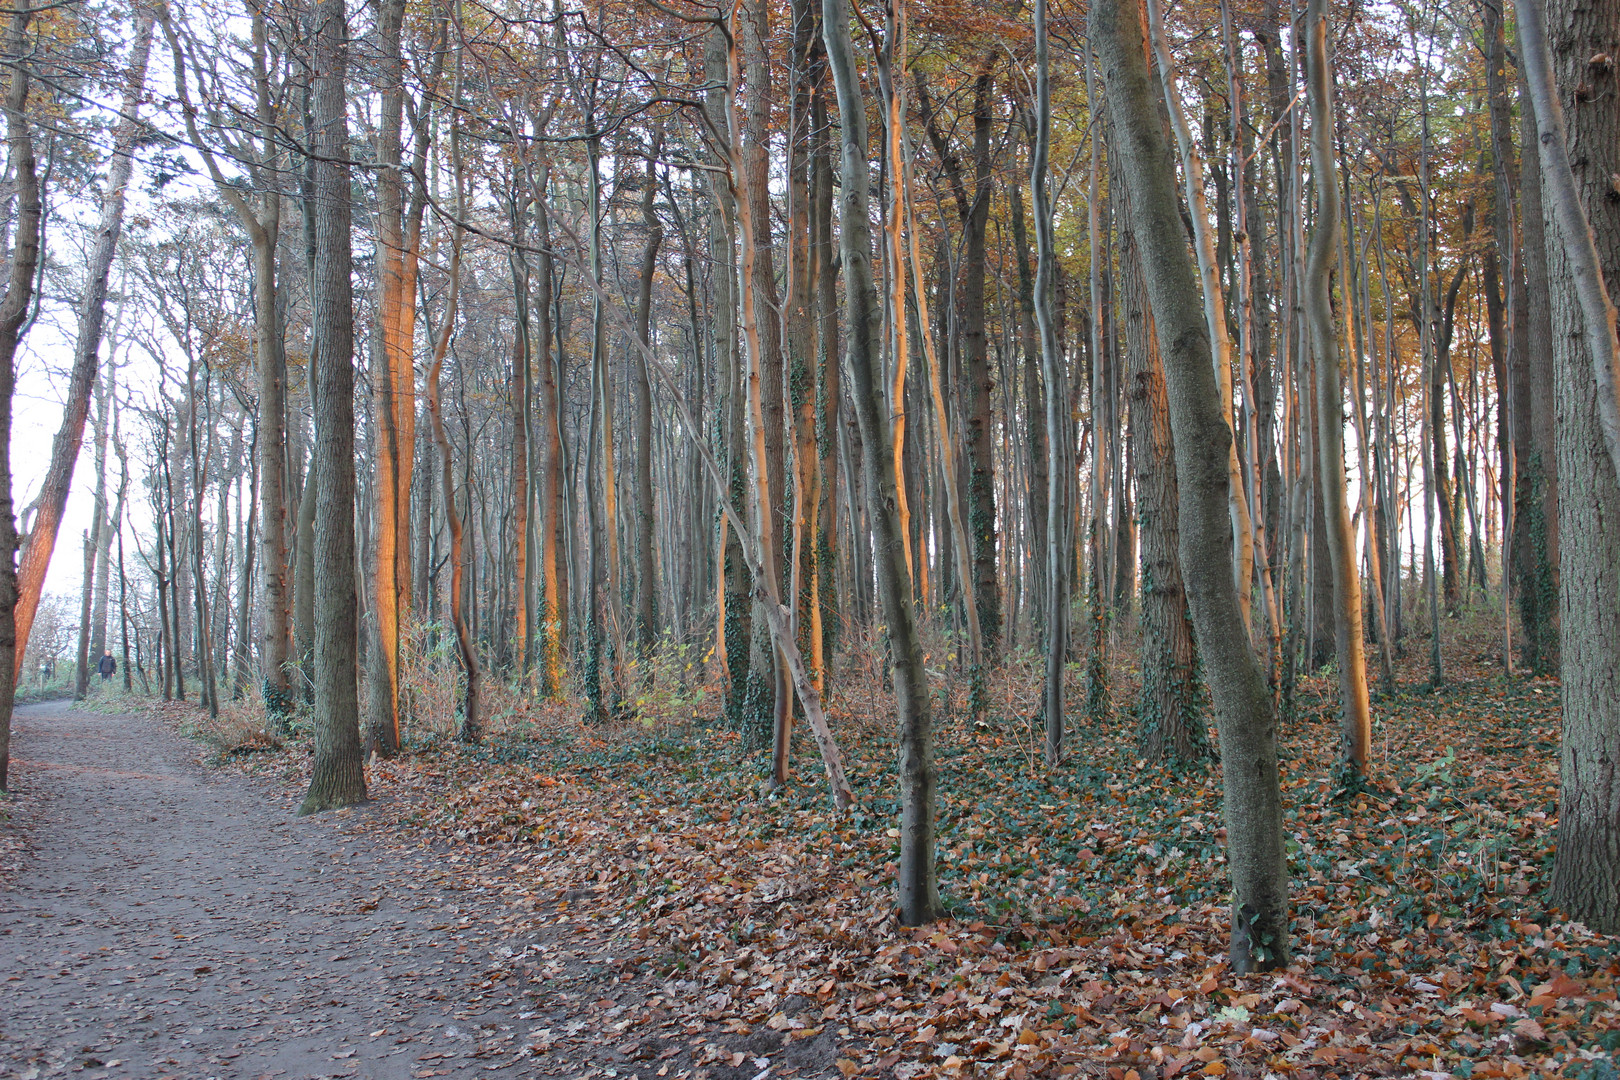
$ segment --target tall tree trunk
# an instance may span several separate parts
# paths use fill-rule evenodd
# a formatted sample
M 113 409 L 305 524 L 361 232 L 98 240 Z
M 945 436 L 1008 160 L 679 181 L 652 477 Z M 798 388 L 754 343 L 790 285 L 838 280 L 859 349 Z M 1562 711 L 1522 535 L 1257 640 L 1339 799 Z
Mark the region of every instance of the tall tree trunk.
M 1210 338 L 1220 403 L 1228 431 L 1235 431 L 1232 377 L 1232 352 L 1220 266 L 1206 202 L 1203 162 L 1185 114 L 1157 0 L 1147 0 L 1146 7 L 1151 45 L 1157 61 L 1167 110 L 1187 185 L 1203 305 Z M 1253 565 L 1252 526 L 1243 489 L 1242 475 L 1235 439 L 1229 445 L 1228 478 L 1229 519 L 1234 541 L 1234 577 L 1237 601 L 1246 629 L 1250 623 L 1251 585 Z
M 819 694 L 825 690 L 820 623 L 815 513 L 819 510 L 819 461 L 815 446 L 816 366 L 815 361 L 817 324 L 813 308 L 815 273 L 812 264 L 820 252 L 813 247 L 809 114 L 813 85 L 811 46 L 817 26 L 810 0 L 794 0 L 791 6 L 792 40 L 790 61 L 791 107 L 788 141 L 788 275 L 784 319 L 788 369 L 787 391 L 792 435 L 792 508 L 789 526 L 791 542 L 783 544 L 790 562 L 788 594 L 795 640 L 808 661 Z M 772 782 L 779 787 L 788 781 L 794 710 L 779 713 L 772 734 Z
M 74 700 L 83 700 L 89 691 L 90 659 L 89 651 L 90 633 L 90 623 L 92 608 L 95 553 L 98 547 L 99 527 L 94 531 L 86 530 L 83 535 L 83 572 L 81 588 L 81 608 L 77 644 L 75 652 L 75 681 Z
M 991 403 L 992 382 L 986 336 L 986 238 L 992 195 L 993 164 L 991 154 L 994 90 L 993 55 L 988 54 L 975 75 L 973 105 L 973 198 L 964 225 L 961 290 L 961 368 L 967 384 L 966 412 L 967 516 L 972 539 L 972 584 L 986 659 L 992 663 L 999 652 L 1003 627 L 1002 594 L 997 572 L 997 525 Z
M 552 342 L 553 261 L 550 249 L 550 223 L 547 202 L 549 176 L 547 167 L 542 164 L 536 192 L 537 238 L 541 250 L 536 267 L 539 282 L 537 339 L 540 345 L 542 455 L 541 551 L 541 693 L 548 697 L 560 697 L 564 691 L 562 656 L 564 632 L 567 545 L 560 539 L 560 530 L 566 526 L 563 514 L 563 462 L 561 402 L 558 393 L 557 364 Z
M 7 127 L 7 145 L 17 206 L 11 253 L 4 294 L 0 298 L 0 791 L 7 791 L 13 702 L 20 654 L 15 617 L 17 582 L 14 559 L 18 544 L 13 508 L 11 446 L 16 352 L 30 308 L 41 243 L 42 203 L 27 109 L 30 76 L 28 31 L 30 4 L 26 1 L 11 13 L 4 43 L 9 78 L 4 104 Z
M 466 611 L 464 575 L 469 558 L 466 550 L 466 532 L 455 496 L 456 489 L 451 445 L 444 427 L 440 385 L 442 368 L 455 327 L 461 279 L 461 258 L 465 199 L 458 148 L 451 152 L 457 156 L 455 175 L 457 212 L 453 235 L 449 271 L 449 284 L 427 379 L 427 406 L 440 459 L 445 516 L 450 538 L 449 558 L 451 573 L 449 596 L 451 619 L 465 676 L 465 693 L 460 738 L 465 742 L 476 742 L 481 736 L 481 687 L 482 673 Z M 454 144 L 458 137 L 453 130 L 451 137 Z
M 1066 713 L 1064 675 L 1068 657 L 1070 575 L 1073 564 L 1069 517 L 1075 480 L 1070 469 L 1070 452 L 1074 430 L 1068 399 L 1065 359 L 1062 350 L 1059 317 L 1053 306 L 1057 272 L 1053 214 L 1047 185 L 1051 136 L 1051 86 L 1046 0 L 1035 0 L 1036 84 L 1033 144 L 1030 167 L 1032 212 L 1036 236 L 1036 268 L 1033 286 L 1034 315 L 1039 335 L 1048 454 L 1046 510 L 1045 664 L 1042 715 L 1044 719 L 1043 761 L 1050 770 L 1059 764 Z
M 367 660 L 372 685 L 369 742 L 386 757 L 400 746 L 399 685 L 400 632 L 402 616 L 410 612 L 412 582 L 410 492 L 415 449 L 415 379 L 413 362 L 420 225 L 424 203 L 414 178 L 425 174 L 427 130 L 420 122 L 409 172 L 403 168 L 402 125 L 406 91 L 401 42 L 406 0 L 380 0 L 377 11 L 378 68 L 380 108 L 375 150 L 378 161 L 376 223 L 376 330 L 372 386 L 375 423 L 373 497 L 376 519 L 374 587 L 376 649 Z M 428 76 L 429 90 L 436 81 L 437 68 Z M 435 51 L 436 65 L 443 65 L 442 52 Z M 407 200 L 405 177 L 413 177 Z
M 512 604 L 517 672 L 527 675 L 533 656 L 533 622 L 531 604 L 533 596 L 535 555 L 530 544 L 533 527 L 531 517 L 534 501 L 532 409 L 532 372 L 533 340 L 530 309 L 531 288 L 527 258 L 521 247 L 527 243 L 526 209 L 513 194 L 511 210 L 512 233 L 519 243 L 510 254 L 515 312 L 510 375 L 508 390 L 512 434 L 511 467 Z
M 1620 7 L 1553 0 L 1543 17 L 1538 0 L 1519 0 L 1517 7 L 1525 74 L 1536 116 L 1545 197 L 1553 321 L 1561 550 L 1561 650 L 1563 727 L 1557 854 L 1550 897 L 1566 914 L 1600 932 L 1620 932 L 1620 654 L 1613 645 L 1620 636 L 1620 401 L 1616 401 L 1615 366 L 1620 360 L 1614 292 L 1620 277 L 1620 204 L 1613 198 L 1612 179 L 1620 170 L 1620 102 L 1614 57 L 1620 54 Z
M 1341 761 L 1359 782 L 1366 775 L 1370 753 L 1371 717 L 1366 674 L 1359 565 L 1349 512 L 1344 449 L 1343 382 L 1338 333 L 1331 296 L 1331 277 L 1340 252 L 1342 221 L 1341 195 L 1333 157 L 1334 112 L 1326 0 L 1308 0 L 1305 54 L 1311 127 L 1311 158 L 1318 203 L 1306 264 L 1305 302 L 1314 355 L 1318 451 L 1316 463 L 1329 559 L 1332 572 L 1333 619 L 1341 703 Z
M 906 561 L 906 541 L 898 512 L 897 479 L 888 420 L 880 414 L 881 391 L 876 369 L 880 348 L 879 307 L 872 271 L 868 153 L 865 104 L 855 65 L 848 0 L 823 0 L 823 32 L 842 123 L 840 230 L 848 328 L 847 361 L 853 399 L 861 432 L 876 569 L 892 659 L 897 713 L 902 816 L 898 884 L 902 923 L 915 926 L 935 920 L 941 913 L 936 874 L 934 833 L 935 793 L 930 698 Z
M 1558 480 L 1554 434 L 1556 425 L 1553 386 L 1553 337 L 1545 219 L 1541 193 L 1541 171 L 1533 110 L 1528 104 L 1528 91 L 1521 89 L 1521 153 L 1519 190 L 1522 207 L 1520 219 L 1524 268 L 1523 347 L 1515 355 L 1516 427 L 1528 428 L 1522 440 L 1527 451 L 1519 457 L 1518 507 L 1515 516 L 1523 534 L 1513 545 L 1521 565 L 1519 603 L 1527 666 L 1534 675 L 1545 676 L 1559 669 L 1559 539 Z
M 116 366 L 109 366 L 105 377 L 100 382 L 95 423 L 96 498 L 95 503 L 97 542 L 94 591 L 90 626 L 89 653 L 99 660 L 106 648 L 106 637 L 111 571 L 111 544 L 113 535 L 107 486 L 106 461 L 116 376 Z
M 771 546 L 770 557 L 760 561 L 780 574 L 783 564 L 782 535 L 786 509 L 784 363 L 771 227 L 769 137 L 773 98 L 767 43 L 771 40 L 770 9 L 765 0 L 747 0 L 739 6 L 737 30 L 747 87 L 747 117 L 734 146 L 740 146 L 743 184 L 738 190 L 739 241 L 746 216 L 756 247 L 750 273 L 740 282 L 742 311 L 752 302 L 758 315 L 759 352 L 748 359 L 755 367 L 747 377 L 759 377 L 764 427 L 764 480 L 768 497 L 765 509 L 773 520 L 759 540 Z M 771 646 L 767 621 L 756 598 L 750 654 L 748 708 L 744 720 L 745 729 L 760 738 L 784 725 L 791 701 L 786 673 Z
M 314 336 L 320 358 L 319 375 L 313 387 L 315 437 L 311 479 L 320 493 L 313 520 L 313 635 L 315 756 L 310 786 L 299 812 L 305 814 L 358 803 L 366 798 L 357 689 L 357 594 L 354 524 L 355 489 L 351 216 L 345 81 L 348 52 L 345 0 L 320 0 L 315 12 L 313 83 L 314 87 Z
M 21 552 L 17 573 L 16 638 L 13 679 L 20 674 L 32 625 L 41 599 L 44 582 L 71 486 L 96 378 L 112 261 L 121 235 L 126 193 L 132 171 L 134 143 L 141 127 L 137 112 L 144 90 L 154 19 L 151 9 L 141 7 L 134 12 L 135 31 L 123 82 L 118 124 L 114 127 L 112 152 L 102 200 L 101 217 L 87 261 L 85 284 L 79 311 L 77 335 L 61 427 L 53 440 L 50 462 L 38 498 L 38 509 Z
M 1203 717 L 1197 651 L 1178 554 L 1178 488 L 1164 372 L 1142 275 L 1139 250 L 1128 228 L 1121 238 L 1120 262 L 1130 402 L 1130 429 L 1136 473 L 1141 573 L 1141 687 L 1138 711 L 1137 745 L 1144 758 L 1189 764 L 1210 757 L 1211 750 Z M 1129 219 L 1129 191 L 1120 191 L 1122 212 Z
M 1091 37 L 1099 57 L 1109 107 L 1113 115 L 1122 173 L 1131 192 L 1132 220 L 1165 367 L 1179 489 L 1180 559 L 1219 726 L 1232 892 L 1231 963 L 1238 973 L 1286 966 L 1289 957 L 1287 877 L 1274 717 L 1269 691 L 1245 630 L 1231 570 L 1233 539 L 1227 512 L 1231 432 L 1224 419 L 1202 299 L 1186 245 L 1173 167 L 1149 77 L 1139 10 L 1134 0 L 1097 0 L 1090 9 Z
M 746 516 L 746 460 L 744 446 L 744 406 L 737 355 L 736 318 L 738 285 L 734 237 L 738 210 L 723 166 L 710 174 L 711 204 L 708 215 L 708 241 L 712 298 L 711 338 L 720 388 L 718 405 L 722 462 L 727 477 L 718 496 L 738 514 Z M 750 690 L 749 667 L 752 630 L 751 584 L 740 531 L 722 526 L 720 540 L 723 586 L 717 611 L 716 654 L 728 679 L 726 715 L 733 728 L 744 728 Z M 729 56 L 725 27 L 715 24 L 705 41 L 706 122 L 716 133 L 728 130 L 726 95 L 729 84 Z
M 819 322 L 816 363 L 817 368 L 816 437 L 819 449 L 820 505 L 816 512 L 816 559 L 820 604 L 817 616 L 820 633 L 820 664 L 824 668 L 830 661 L 838 638 L 839 616 L 847 600 L 837 586 L 844 561 L 840 557 L 840 484 L 839 453 L 843 389 L 839 341 L 839 315 L 837 299 L 838 262 L 832 226 L 834 215 L 833 175 L 825 52 L 819 40 L 819 10 L 812 0 L 811 7 L 817 14 L 816 72 L 811 107 L 812 236 L 815 302 Z
M 1444 679 L 1440 642 L 1440 587 L 1434 552 L 1435 519 L 1449 514 L 1436 466 L 1444 467 L 1444 455 L 1431 452 L 1431 428 L 1439 426 L 1434 422 L 1434 408 L 1439 408 L 1434 390 L 1434 372 L 1438 365 L 1435 356 L 1435 326 L 1431 271 L 1430 221 L 1432 210 L 1430 187 L 1429 152 L 1430 134 L 1428 92 L 1429 71 L 1426 61 L 1420 76 L 1421 137 L 1419 159 L 1419 185 L 1422 198 L 1419 227 L 1420 325 L 1419 329 L 1422 354 L 1422 389 L 1419 452 L 1423 466 L 1424 572 L 1430 618 L 1430 688 L 1438 687 Z
M 1024 546 L 1029 553 L 1026 595 L 1042 599 L 1030 607 L 1037 627 L 1044 626 L 1044 604 L 1046 595 L 1048 472 L 1047 430 L 1041 362 L 1042 352 L 1035 317 L 1034 275 L 1031 263 L 1021 184 L 1012 182 L 1008 188 L 1014 253 L 1018 266 L 1020 364 L 1022 371 L 1027 479 L 1026 491 L 1029 540 Z
M 635 396 L 635 546 L 636 614 L 634 624 L 636 643 L 644 650 L 651 650 L 660 631 L 654 551 L 655 516 L 653 501 L 653 439 L 651 383 L 644 364 L 632 364 L 632 379 Z M 660 131 L 655 136 L 646 164 L 641 210 L 646 235 L 640 270 L 636 325 L 639 341 L 650 343 L 653 288 L 664 229 L 655 205 L 657 187 L 656 160 L 663 146 Z

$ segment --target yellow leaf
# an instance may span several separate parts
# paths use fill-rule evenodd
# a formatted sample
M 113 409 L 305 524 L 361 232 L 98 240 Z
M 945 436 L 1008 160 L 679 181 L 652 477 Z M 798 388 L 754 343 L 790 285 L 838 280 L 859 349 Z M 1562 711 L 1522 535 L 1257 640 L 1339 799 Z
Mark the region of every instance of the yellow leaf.
M 852 1077 L 858 1072 L 859 1067 L 855 1061 L 847 1058 L 840 1058 L 835 1062 L 835 1066 L 844 1077 Z
M 1204 1075 L 1211 1076 L 1223 1076 L 1228 1072 L 1227 1067 L 1223 1062 L 1217 1061 L 1213 1061 L 1206 1065 L 1202 1071 Z

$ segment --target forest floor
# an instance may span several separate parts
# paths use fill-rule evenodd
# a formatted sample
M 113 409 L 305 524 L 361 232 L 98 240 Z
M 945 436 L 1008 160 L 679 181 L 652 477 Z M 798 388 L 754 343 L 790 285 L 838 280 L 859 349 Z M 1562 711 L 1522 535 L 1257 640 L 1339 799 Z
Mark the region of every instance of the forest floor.
M 115 715 L 52 702 L 19 708 L 14 727 L 13 794 L 0 805 L 0 968 L 0 1077 L 23 1080 L 71 1074 L 131 1078 L 461 1078 L 535 1075 L 528 1033 L 540 1026 L 587 1046 L 574 1060 L 613 1059 L 599 1037 L 616 1015 L 604 997 L 613 979 L 592 956 L 574 962 L 537 1002 L 508 977 L 520 964 L 567 953 L 556 933 L 521 931 L 509 898 L 487 880 L 502 876 L 499 858 L 478 860 L 478 874 L 447 846 L 390 844 L 381 823 L 404 808 L 386 796 L 362 808 L 309 818 L 294 818 L 298 792 L 199 764 L 198 743 L 178 737 L 157 715 Z
M 11 1020 L 0 1055 L 35 1054 L 39 1070 L 109 1057 L 100 1025 L 139 1007 L 151 1036 L 142 1063 L 180 1057 L 179 1038 L 220 1051 L 293 1053 L 299 994 L 321 1003 L 320 1057 L 261 1059 L 291 1076 L 593 1076 L 703 1080 L 804 1077 L 1092 1076 L 1120 1080 L 1180 1077 L 1620 1077 L 1616 940 L 1562 921 L 1544 905 L 1556 818 L 1558 688 L 1555 680 L 1504 679 L 1488 663 L 1489 641 L 1449 641 L 1447 684 L 1426 693 L 1415 657 L 1396 697 L 1377 701 L 1372 789 L 1342 792 L 1334 767 L 1335 724 L 1329 677 L 1309 679 L 1281 736 L 1294 908 L 1294 959 L 1285 972 L 1234 978 L 1227 964 L 1218 767 L 1148 766 L 1134 756 L 1130 672 L 1122 671 L 1109 724 L 1070 724 L 1068 762 L 1048 774 L 1023 706 L 1035 689 L 1015 664 L 1000 674 L 985 720 L 969 722 L 958 685 L 942 680 L 938 718 L 940 874 L 950 919 L 915 931 L 896 925 L 892 886 L 898 834 L 890 703 L 879 679 L 848 670 L 831 712 L 861 804 L 855 813 L 832 813 L 812 746 L 798 747 L 795 784 L 772 796 L 762 786 L 763 758 L 716 721 L 713 692 L 644 703 L 657 721 L 589 726 L 575 708 L 502 703 L 480 748 L 433 739 L 367 770 L 373 803 L 311 822 L 289 818 L 308 776 L 308 738 L 274 752 L 214 756 L 220 771 L 200 772 L 150 727 L 137 730 L 179 779 L 132 784 L 113 820 L 91 822 L 82 778 L 37 768 L 14 812 L 33 850 L 17 890 L 35 909 L 64 914 L 48 880 L 78 871 L 49 850 L 67 828 L 129 838 L 158 791 L 166 814 L 204 823 L 195 889 L 226 860 L 254 897 L 204 896 L 230 921 L 213 950 L 184 941 L 128 953 L 154 991 L 112 990 L 113 959 L 74 969 L 32 915 L 0 916 L 0 954 L 23 979 L 4 988 L 37 1015 L 28 1049 Z M 237 978 L 272 996 L 253 1031 L 216 1032 L 177 992 Z M 21 756 L 74 763 L 66 713 L 45 725 L 24 714 Z M 99 934 L 137 935 L 147 912 L 90 909 Z M 214 975 L 225 947 L 258 956 L 251 968 Z M 209 735 L 192 708 L 161 709 L 169 725 Z M 66 1000 L 104 1000 L 91 1015 L 60 1014 Z M 101 983 L 99 998 L 73 998 L 79 979 Z M 184 844 L 175 821 L 149 844 Z M 208 1075 L 260 1076 L 244 1063 Z M 165 888 L 174 876 L 143 865 Z

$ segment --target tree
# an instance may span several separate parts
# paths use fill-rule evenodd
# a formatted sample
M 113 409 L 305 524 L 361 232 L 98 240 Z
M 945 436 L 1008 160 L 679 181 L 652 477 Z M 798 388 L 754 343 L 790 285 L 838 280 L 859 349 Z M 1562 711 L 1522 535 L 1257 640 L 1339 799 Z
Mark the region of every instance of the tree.
M 1331 281 L 1341 244 L 1341 197 L 1333 159 L 1333 84 L 1325 0 L 1311 0 L 1307 7 L 1306 58 L 1309 107 L 1312 121 L 1311 156 L 1319 207 L 1308 250 L 1305 287 L 1306 311 L 1315 362 L 1315 405 L 1318 439 L 1317 468 L 1329 558 L 1333 573 L 1333 609 L 1341 704 L 1341 755 L 1345 766 L 1358 781 L 1366 775 L 1370 750 L 1371 724 L 1362 621 L 1362 599 L 1354 531 L 1351 524 L 1345 472 L 1343 386 L 1338 329 L 1332 305 Z
M 40 250 L 43 211 L 31 130 L 27 113 L 30 77 L 28 28 L 32 13 L 26 0 L 11 15 L 3 38 L 9 76 L 4 104 L 9 164 L 16 188 L 17 211 L 5 291 L 0 296 L 0 792 L 7 789 L 13 700 L 23 647 L 19 647 L 15 614 L 17 579 L 14 560 L 18 542 L 13 506 L 11 440 L 16 353 L 30 307 Z
M 1561 593 L 1560 600 L 1563 725 L 1558 842 L 1551 898 L 1570 915 L 1603 932 L 1620 932 L 1620 655 L 1613 646 L 1620 632 L 1620 403 L 1616 393 L 1620 348 L 1612 289 L 1620 277 L 1620 208 L 1612 196 L 1611 179 L 1620 169 L 1620 101 L 1615 98 L 1615 56 L 1620 54 L 1620 6 L 1581 6 L 1557 0 L 1543 14 L 1539 0 L 1519 0 L 1517 8 L 1525 75 L 1536 117 L 1546 208 L 1558 422 L 1556 442 L 1560 495 Z M 1593 82 L 1606 86 L 1607 93 L 1593 93 Z
M 1233 539 L 1227 513 L 1231 433 L 1222 412 L 1202 298 L 1187 250 L 1171 162 L 1148 73 L 1140 10 L 1134 0 L 1100 0 L 1091 6 L 1091 32 L 1114 125 L 1123 178 L 1131 193 L 1131 228 L 1142 253 L 1144 276 L 1164 362 L 1179 489 L 1180 560 L 1219 728 L 1232 893 L 1231 962 L 1238 973 L 1286 966 L 1289 957 L 1288 892 L 1274 715 L 1270 695 L 1246 631 L 1231 572 Z
M 898 726 L 902 817 L 898 891 L 903 923 L 914 926 L 935 920 L 941 913 L 934 852 L 935 784 L 930 700 L 907 563 L 907 538 L 901 524 L 890 426 L 880 414 L 881 391 L 875 373 L 880 338 L 879 309 L 872 268 L 867 130 L 864 99 L 855 67 L 848 0 L 822 0 L 823 34 L 842 123 L 840 225 L 847 320 L 846 362 L 861 435 L 878 584 L 892 657 Z
M 77 334 L 62 423 L 53 441 L 50 462 L 18 566 L 17 641 L 25 643 L 38 606 L 82 443 L 97 371 L 111 267 L 123 227 L 125 198 L 133 167 L 134 145 L 140 129 L 138 110 L 145 84 L 154 20 L 151 9 L 137 7 L 131 49 L 123 77 L 118 121 L 114 128 L 112 150 L 93 249 L 90 254 L 78 315 Z M 14 678 L 19 674 L 26 655 L 24 643 L 17 648 L 14 664 Z
M 320 493 L 313 519 L 315 756 L 310 786 L 299 812 L 305 814 L 354 804 L 366 799 L 357 689 L 357 599 L 354 524 L 355 456 L 354 452 L 352 251 L 345 80 L 348 54 L 345 0 L 321 0 L 313 10 L 313 212 L 315 255 L 312 280 L 314 340 L 320 359 L 318 377 L 312 388 L 315 435 L 312 464 L 313 480 Z

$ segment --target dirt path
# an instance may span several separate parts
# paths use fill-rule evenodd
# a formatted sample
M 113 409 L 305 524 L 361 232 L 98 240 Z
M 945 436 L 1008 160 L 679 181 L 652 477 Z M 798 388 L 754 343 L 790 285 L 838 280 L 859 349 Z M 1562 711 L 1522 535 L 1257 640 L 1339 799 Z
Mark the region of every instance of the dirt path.
M 501 931 L 499 896 L 475 886 L 443 886 L 444 867 L 429 852 L 383 854 L 374 836 L 356 828 L 365 812 L 297 819 L 285 794 L 193 765 L 196 747 L 179 741 L 155 720 L 76 711 L 65 702 L 20 708 L 15 724 L 13 783 L 31 854 L 0 896 L 0 1076 L 26 1079 L 71 1073 L 137 1078 L 480 1077 L 529 1075 L 524 1032 L 542 1023 L 566 1031 L 568 1015 L 536 1013 L 517 982 L 498 978 L 527 947 Z

